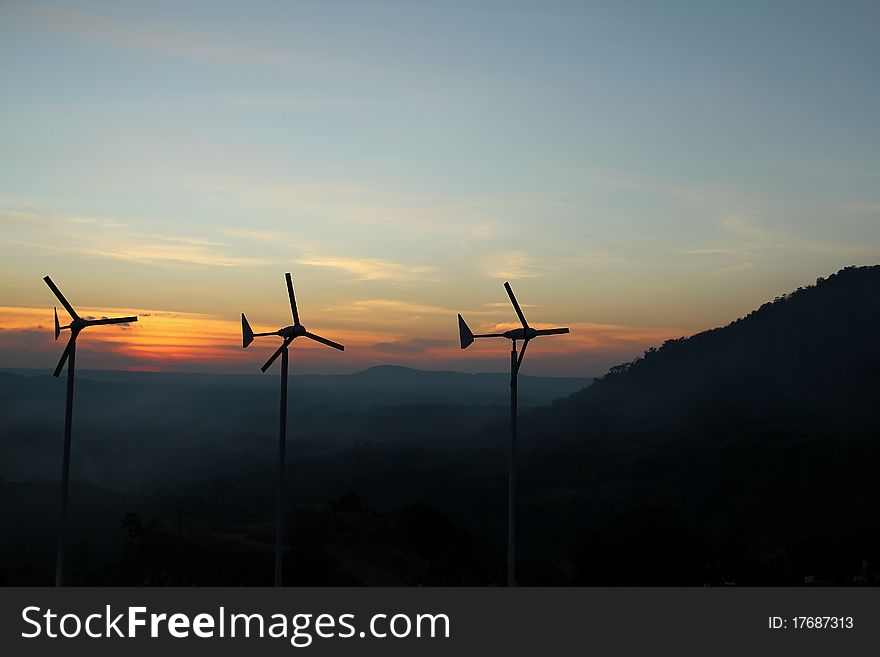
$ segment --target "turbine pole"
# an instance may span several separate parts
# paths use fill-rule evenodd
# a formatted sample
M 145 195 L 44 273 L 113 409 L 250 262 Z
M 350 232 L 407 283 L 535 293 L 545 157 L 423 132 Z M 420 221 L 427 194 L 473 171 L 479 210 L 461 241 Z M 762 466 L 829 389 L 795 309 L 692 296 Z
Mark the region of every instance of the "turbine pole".
M 278 457 L 277 496 L 276 521 L 275 562 L 274 587 L 282 587 L 283 540 L 285 489 L 286 435 L 288 388 L 288 348 L 284 347 L 281 353 L 281 385 Z
M 508 451 L 508 541 L 507 564 L 507 587 L 516 586 L 516 480 L 517 476 L 516 457 L 517 427 L 517 393 L 518 373 L 528 345 L 531 340 L 539 336 L 569 333 L 569 328 L 535 329 L 530 327 L 508 282 L 504 282 L 504 287 L 523 328 L 512 329 L 501 333 L 473 334 L 461 314 L 458 315 L 459 335 L 461 349 L 465 349 L 478 338 L 502 337 L 511 340 L 512 345 L 510 357 L 510 433 Z M 517 340 L 522 340 L 522 348 L 517 353 Z
M 74 335 L 71 339 L 71 345 L 68 357 L 65 421 L 62 469 L 61 504 L 57 548 L 55 586 L 60 588 L 63 584 L 63 575 L 66 537 L 69 481 L 73 402 L 76 341 Z
M 516 564 L 516 452 L 517 426 L 517 382 L 518 374 L 516 340 L 512 340 L 511 361 L 511 374 L 510 387 L 511 391 L 510 404 L 510 434 L 508 454 L 508 471 L 509 479 L 508 502 L 508 542 L 507 583 L 508 587 L 516 586 L 515 570 Z
M 275 561 L 274 566 L 274 587 L 282 587 L 282 579 L 284 544 L 285 479 L 287 424 L 289 348 L 296 337 L 304 337 L 344 352 L 343 345 L 309 332 L 300 322 L 291 276 L 287 272 L 285 276 L 291 311 L 294 323 L 273 332 L 254 333 L 251 328 L 243 312 L 242 315 L 242 347 L 247 348 L 254 338 L 275 335 L 283 338 L 283 344 L 274 351 L 270 358 L 260 369 L 265 373 L 280 355 L 281 358 L 281 390 L 280 399 L 276 517 Z
M 82 319 L 48 275 L 43 280 L 70 315 L 72 322 L 63 329 L 70 329 L 70 338 L 53 373 L 53 377 L 59 377 L 65 364 L 67 365 L 67 382 L 61 492 L 61 503 L 57 542 L 55 587 L 63 586 L 63 575 L 67 526 L 67 520 L 72 423 L 76 341 L 79 334 L 84 328 L 93 325 L 126 324 L 137 321 L 137 316 L 95 319 Z M 54 335 L 56 342 L 62 329 L 59 324 L 56 307 L 54 314 Z

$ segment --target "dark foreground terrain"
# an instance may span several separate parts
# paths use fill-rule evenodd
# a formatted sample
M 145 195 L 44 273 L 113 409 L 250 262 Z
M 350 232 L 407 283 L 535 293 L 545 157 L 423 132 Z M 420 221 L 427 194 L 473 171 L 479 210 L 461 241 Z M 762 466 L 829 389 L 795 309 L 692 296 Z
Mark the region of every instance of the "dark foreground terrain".
M 776 300 L 725 327 L 667 343 L 597 380 L 521 378 L 520 579 L 522 584 L 837 585 L 877 584 L 880 559 L 880 344 L 876 339 L 880 310 L 880 267 L 850 268 Z M 442 585 L 503 584 L 506 505 L 507 375 L 467 375 L 378 368 L 350 377 L 295 377 L 289 426 L 286 579 L 287 584 Z M 272 576 L 277 379 L 84 372 L 78 381 L 73 459 L 68 584 L 270 585 Z M 0 452 L 0 581 L 6 584 L 49 584 L 52 580 L 64 385 L 46 375 L 0 373 L 0 412 L 4 421 Z

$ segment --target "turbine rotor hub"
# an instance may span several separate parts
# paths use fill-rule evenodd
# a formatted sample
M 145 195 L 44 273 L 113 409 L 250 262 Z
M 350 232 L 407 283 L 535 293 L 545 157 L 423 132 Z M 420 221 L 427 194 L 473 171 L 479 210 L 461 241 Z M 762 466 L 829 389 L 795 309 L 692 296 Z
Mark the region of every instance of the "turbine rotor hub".
M 282 337 L 290 339 L 303 336 L 307 333 L 307 328 L 300 324 L 295 324 L 297 325 L 288 326 L 278 330 L 277 334 Z

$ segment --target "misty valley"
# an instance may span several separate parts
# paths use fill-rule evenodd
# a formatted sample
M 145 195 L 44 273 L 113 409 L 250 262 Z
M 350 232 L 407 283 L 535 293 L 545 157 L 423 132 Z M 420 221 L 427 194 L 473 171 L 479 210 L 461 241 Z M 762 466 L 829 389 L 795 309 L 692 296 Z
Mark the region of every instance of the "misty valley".
M 598 379 L 531 377 L 525 367 L 519 381 L 518 581 L 523 585 L 855 585 L 880 583 L 880 494 L 878 429 L 880 425 L 880 349 L 875 340 L 880 311 L 880 267 L 849 268 L 775 300 L 722 328 L 665 343 Z M 284 583 L 290 585 L 503 585 L 506 550 L 508 374 L 433 373 L 386 365 L 350 375 L 297 375 L 290 378 Z M 68 585 L 269 585 L 272 577 L 278 400 L 276 376 L 83 371 L 78 374 L 71 472 L 67 578 Z M 52 581 L 65 389 L 48 371 L 0 371 L 0 516 L 0 582 L 6 585 L 45 585 Z

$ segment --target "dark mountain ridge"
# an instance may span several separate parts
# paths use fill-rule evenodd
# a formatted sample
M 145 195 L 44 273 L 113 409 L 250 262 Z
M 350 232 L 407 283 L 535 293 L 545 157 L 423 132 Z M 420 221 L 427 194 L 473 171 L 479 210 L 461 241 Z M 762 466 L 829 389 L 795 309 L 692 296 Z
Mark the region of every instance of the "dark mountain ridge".
M 688 337 L 670 340 L 633 361 L 613 368 L 590 387 L 554 404 L 553 413 L 604 415 L 611 412 L 627 415 L 626 425 L 644 423 L 645 428 L 663 426 L 701 434 L 716 431 L 724 433 L 762 421 L 791 422 L 835 421 L 848 423 L 866 418 L 877 419 L 880 378 L 880 266 L 848 268 L 761 306 L 750 314 L 727 325 Z
M 880 532 L 875 524 L 880 508 L 880 403 L 880 343 L 876 340 L 880 308 L 880 266 L 850 267 L 777 299 L 724 327 L 667 342 L 634 361 L 613 368 L 590 387 L 549 406 L 522 414 L 524 452 L 523 494 L 530 497 L 534 522 L 552 523 L 561 543 L 575 542 L 579 532 L 589 532 L 580 560 L 581 583 L 654 583 L 728 579 L 748 583 L 803 583 L 803 577 L 817 575 L 832 583 L 850 583 L 863 565 L 880 562 Z M 660 550 L 675 568 L 658 565 L 651 576 L 627 570 L 645 558 L 645 550 Z M 680 562 L 681 549 L 706 550 Z M 698 561 L 707 572 L 691 568 Z

